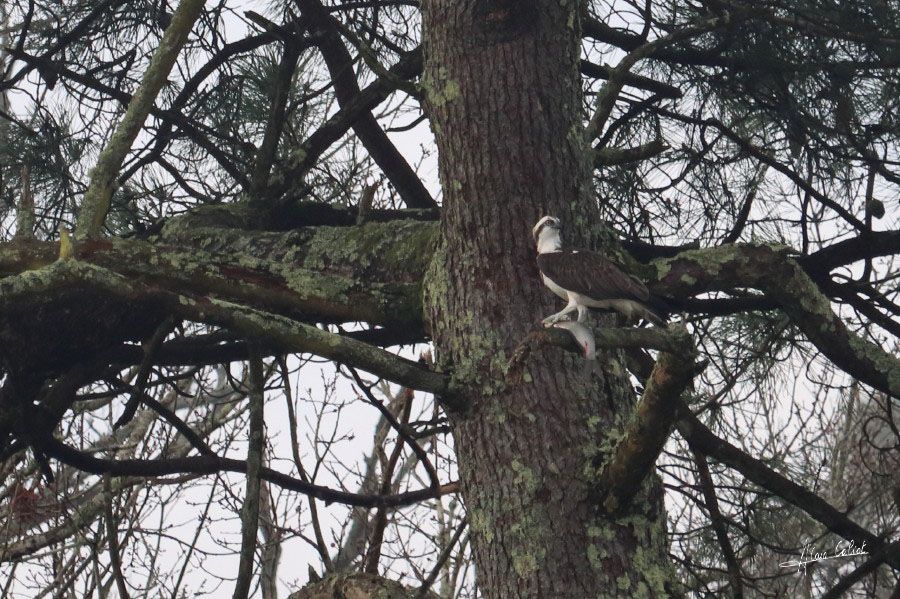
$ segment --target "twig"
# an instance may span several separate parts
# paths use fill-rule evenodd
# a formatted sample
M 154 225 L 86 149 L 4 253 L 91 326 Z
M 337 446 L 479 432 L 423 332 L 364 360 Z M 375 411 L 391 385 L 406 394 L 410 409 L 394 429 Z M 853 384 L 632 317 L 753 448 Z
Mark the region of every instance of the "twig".
M 144 357 L 140 365 L 134 387 L 129 386 L 131 396 L 125 405 L 123 412 L 114 424 L 113 428 L 117 429 L 132 420 L 142 399 L 146 396 L 145 390 L 157 351 L 165 339 L 174 328 L 175 320 L 171 316 L 157 327 L 153 335 L 144 345 Z
M 737 560 L 733 547 L 727 533 L 725 522 L 719 507 L 714 485 L 706 457 L 702 452 L 694 450 L 694 461 L 697 466 L 701 489 L 712 526 L 715 532 L 725 560 L 735 599 L 742 599 L 743 593 L 740 565 Z
M 291 443 L 292 457 L 301 480 L 307 483 L 311 482 L 302 463 L 299 451 L 299 442 L 297 432 L 297 420 L 293 402 L 293 396 L 289 378 L 289 374 L 286 362 L 283 358 L 278 358 L 283 384 L 283 392 L 287 406 L 289 430 Z M 323 562 L 326 572 L 334 571 L 334 566 L 330 557 L 322 532 L 318 514 L 318 510 L 315 498 L 309 495 L 308 499 L 310 514 L 317 550 Z
M 378 566 L 381 554 L 384 532 L 387 525 L 387 517 L 388 513 L 386 507 L 380 507 L 376 514 L 373 532 L 368 551 L 366 552 L 364 572 L 378 575 Z M 397 441 L 387 464 L 383 466 L 382 475 L 381 493 L 386 494 L 390 492 L 394 471 L 400 457 L 405 439 Z M 402 428 L 409 421 L 413 396 L 413 390 L 406 388 L 401 391 L 402 402 L 400 406 L 402 422 L 397 425 Z M 353 376 L 359 382 L 358 375 Z
M 437 578 L 443 566 L 452 554 L 452 550 L 459 540 L 467 526 L 467 519 L 463 518 L 458 525 L 453 536 L 449 541 L 439 556 L 433 568 L 423 582 L 416 595 L 416 599 L 425 599 L 430 588 Z
M 122 599 L 129 599 L 129 595 L 121 567 L 121 558 L 118 543 L 117 530 L 112 507 L 112 490 L 110 477 L 108 474 L 103 476 L 103 488 L 105 496 L 105 519 L 108 547 L 113 575 L 118 589 L 119 595 Z
M 432 488 L 436 489 L 440 487 L 440 481 L 437 472 L 424 449 L 418 444 L 409 429 L 408 425 L 400 423 L 386 406 L 376 398 L 354 368 L 349 367 L 352 376 L 369 403 L 378 409 L 384 418 L 416 455 L 428 474 Z M 402 391 L 411 394 L 412 390 L 407 388 Z

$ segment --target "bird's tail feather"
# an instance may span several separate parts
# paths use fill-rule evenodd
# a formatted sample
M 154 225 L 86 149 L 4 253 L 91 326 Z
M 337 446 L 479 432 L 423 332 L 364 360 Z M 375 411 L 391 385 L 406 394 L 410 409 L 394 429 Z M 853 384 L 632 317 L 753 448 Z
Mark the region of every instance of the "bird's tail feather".
M 668 318 L 674 310 L 665 300 L 657 296 L 651 295 L 646 303 L 646 312 L 643 316 L 648 320 L 654 324 L 662 327 L 666 326 Z

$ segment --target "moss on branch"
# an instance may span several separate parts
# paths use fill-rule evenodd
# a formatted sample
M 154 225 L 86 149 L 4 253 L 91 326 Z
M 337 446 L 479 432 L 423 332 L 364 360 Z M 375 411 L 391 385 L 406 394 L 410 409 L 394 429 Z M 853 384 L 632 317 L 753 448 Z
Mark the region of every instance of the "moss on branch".
M 354 366 L 406 386 L 451 397 L 446 377 L 377 347 L 275 314 L 207 296 L 191 296 L 135 281 L 105 268 L 75 260 L 54 263 L 47 267 L 0 281 L 0 313 L 34 297 L 43 297 L 65 289 L 79 289 L 127 304 L 146 304 L 163 313 L 175 314 L 185 319 L 223 326 L 248 338 L 279 348 L 285 352 L 311 353 Z M 80 351 L 76 340 L 69 340 L 73 351 Z
M 149 113 L 159 92 L 165 83 L 179 53 L 186 41 L 193 25 L 203 11 L 205 0 L 182 0 L 173 14 L 171 21 L 164 33 L 139 86 L 132 98 L 120 123 L 102 151 L 91 174 L 91 180 L 82 203 L 77 225 L 78 237 L 94 237 L 99 235 L 104 222 L 123 162 Z
M 89 346 L 99 349 L 143 336 L 164 316 L 156 299 L 166 293 L 223 301 L 304 322 L 361 322 L 421 332 L 421 276 L 437 230 L 435 222 L 396 221 L 388 223 L 369 223 L 359 227 L 314 227 L 279 233 L 199 227 L 187 228 L 152 241 L 136 239 L 85 240 L 75 244 L 73 259 L 82 265 L 92 265 L 134 283 L 141 291 L 124 301 L 121 297 L 105 295 L 95 287 L 85 287 L 76 275 L 43 268 L 54 263 L 58 256 L 58 244 L 25 239 L 0 245 L 0 288 L 0 360 L 23 359 L 52 371 Z
M 610 458 L 602 467 L 597 490 L 599 494 L 598 503 L 603 511 L 610 514 L 619 514 L 626 510 L 647 477 L 653 470 L 656 460 L 670 434 L 677 413 L 680 397 L 699 370 L 695 362 L 696 352 L 691 338 L 684 328 L 676 328 L 669 333 L 670 342 L 676 349 L 661 352 L 646 384 L 644 392 L 628 422 L 623 436 L 616 445 Z
M 712 291 L 728 291 L 740 288 L 751 288 L 761 291 L 766 297 L 775 301 L 816 348 L 837 366 L 855 378 L 896 398 L 900 398 L 900 360 L 874 344 L 851 332 L 831 308 L 831 303 L 804 269 L 780 247 L 760 244 L 730 245 L 687 251 L 674 257 L 654 262 L 655 272 L 648 269 L 648 275 L 655 275 L 656 281 L 650 285 L 651 290 L 664 296 L 685 297 Z

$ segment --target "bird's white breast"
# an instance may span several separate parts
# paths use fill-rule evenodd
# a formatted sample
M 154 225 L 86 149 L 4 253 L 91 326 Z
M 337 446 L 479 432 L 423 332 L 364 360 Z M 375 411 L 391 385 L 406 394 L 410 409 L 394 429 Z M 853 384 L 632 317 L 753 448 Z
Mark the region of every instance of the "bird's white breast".
M 558 296 L 563 299 L 568 300 L 569 298 L 567 291 L 562 288 L 541 272 L 541 276 L 544 283 L 552 292 Z

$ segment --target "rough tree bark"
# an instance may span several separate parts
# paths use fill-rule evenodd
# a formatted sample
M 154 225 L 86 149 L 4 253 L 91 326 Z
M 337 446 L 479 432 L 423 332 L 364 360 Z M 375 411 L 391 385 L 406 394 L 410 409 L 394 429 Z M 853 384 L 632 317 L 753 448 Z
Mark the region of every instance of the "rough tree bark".
M 551 307 L 550 295 L 539 283 L 530 231 L 539 216 L 550 213 L 562 217 L 575 242 L 588 243 L 600 237 L 589 191 L 590 167 L 581 118 L 581 90 L 579 76 L 579 2 L 431 0 L 423 4 L 426 102 L 437 142 L 444 199 L 440 244 L 426 276 L 426 316 L 441 368 L 452 373 L 458 383 L 468 389 L 469 411 L 455 414 L 454 435 L 480 587 L 486 597 L 565 597 L 664 596 L 670 581 L 660 483 L 652 476 L 627 515 L 614 519 L 601 517 L 590 498 L 597 492 L 598 468 L 615 437 L 611 433 L 632 410 L 635 396 L 617 354 L 603 355 L 599 374 L 587 375 L 581 360 L 551 348 L 532 354 L 521 383 L 504 386 L 504 370 L 514 347 Z

